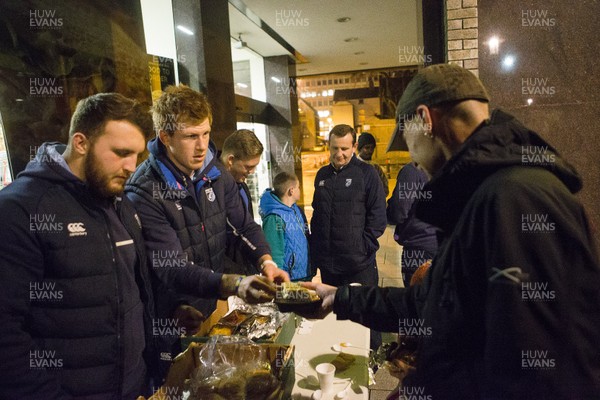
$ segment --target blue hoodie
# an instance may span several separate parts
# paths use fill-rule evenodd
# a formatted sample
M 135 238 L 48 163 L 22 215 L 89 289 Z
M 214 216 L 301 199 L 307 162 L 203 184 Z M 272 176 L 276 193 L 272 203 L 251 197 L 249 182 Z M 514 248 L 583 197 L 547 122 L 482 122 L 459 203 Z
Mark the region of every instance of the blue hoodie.
M 308 253 L 308 243 L 307 239 L 308 231 L 306 218 L 300 208 L 294 203 L 291 207 L 282 203 L 271 189 L 267 189 L 261 197 L 259 213 L 263 221 L 263 229 L 265 236 L 271 247 L 273 259 L 280 268 L 288 272 L 291 280 L 305 280 L 311 277 Z

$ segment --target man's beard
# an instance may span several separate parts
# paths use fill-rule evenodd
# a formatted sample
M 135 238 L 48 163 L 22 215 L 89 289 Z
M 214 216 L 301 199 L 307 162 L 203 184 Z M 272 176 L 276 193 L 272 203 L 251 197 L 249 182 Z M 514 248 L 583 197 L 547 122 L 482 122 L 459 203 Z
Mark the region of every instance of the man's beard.
M 95 155 L 93 146 L 91 146 L 84 163 L 84 172 L 87 184 L 91 191 L 97 195 L 104 198 L 110 198 L 122 194 L 124 188 L 118 189 L 114 189 L 110 187 L 111 177 L 103 173 L 98 166 L 100 165 Z

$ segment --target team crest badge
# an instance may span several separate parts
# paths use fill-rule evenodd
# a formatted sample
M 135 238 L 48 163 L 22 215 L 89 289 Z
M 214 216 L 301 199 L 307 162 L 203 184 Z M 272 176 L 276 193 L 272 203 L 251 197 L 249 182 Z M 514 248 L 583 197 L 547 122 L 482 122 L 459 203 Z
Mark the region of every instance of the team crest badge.
M 320 180 L 322 181 L 319 181 L 319 185 L 317 185 L 321 187 L 325 185 L 325 181 L 324 180 Z
M 352 184 L 352 180 L 351 178 L 347 178 L 345 184 L 346 187 L 348 187 Z
M 208 188 L 205 191 L 207 198 L 210 202 L 214 202 L 216 196 L 212 187 Z

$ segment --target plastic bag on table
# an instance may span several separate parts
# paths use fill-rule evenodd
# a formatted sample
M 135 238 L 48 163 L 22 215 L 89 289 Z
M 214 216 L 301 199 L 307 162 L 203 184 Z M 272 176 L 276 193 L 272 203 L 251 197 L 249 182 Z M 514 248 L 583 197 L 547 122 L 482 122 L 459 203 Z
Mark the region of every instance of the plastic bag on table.
M 280 381 L 271 373 L 271 366 L 264 349 L 247 338 L 236 336 L 214 336 L 204 345 L 199 354 L 199 365 L 189 382 L 190 400 L 206 399 L 249 400 L 267 399 L 280 388 Z

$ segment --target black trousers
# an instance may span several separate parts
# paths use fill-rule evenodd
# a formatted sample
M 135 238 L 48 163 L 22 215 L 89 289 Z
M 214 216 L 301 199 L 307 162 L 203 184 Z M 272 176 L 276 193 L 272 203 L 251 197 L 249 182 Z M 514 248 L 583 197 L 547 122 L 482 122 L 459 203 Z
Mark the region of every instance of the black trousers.
M 355 273 L 343 274 L 334 274 L 322 269 L 321 270 L 321 279 L 323 283 L 334 286 L 339 286 L 348 285 L 354 283 L 359 283 L 364 286 L 378 286 L 378 279 L 379 279 L 376 261 L 373 265 L 365 269 Z M 370 348 L 375 351 L 377 350 L 382 343 L 382 337 L 380 332 L 370 329 Z

